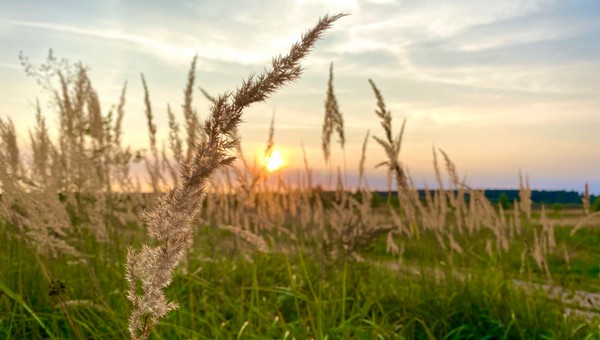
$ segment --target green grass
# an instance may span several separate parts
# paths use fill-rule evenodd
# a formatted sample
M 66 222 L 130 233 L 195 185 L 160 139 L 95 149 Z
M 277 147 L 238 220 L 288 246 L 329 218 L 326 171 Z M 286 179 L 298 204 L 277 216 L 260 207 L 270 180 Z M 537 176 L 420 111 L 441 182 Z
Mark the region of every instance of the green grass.
M 180 303 L 180 309 L 168 315 L 153 331 L 152 338 L 247 339 L 339 339 L 344 338 L 367 339 L 510 339 L 514 338 L 589 339 L 600 337 L 600 319 L 591 322 L 576 317 L 564 318 L 562 303 L 548 299 L 544 292 L 533 290 L 525 291 L 512 281 L 520 276 L 509 259 L 477 260 L 470 256 L 445 257 L 432 240 L 425 236 L 418 241 L 405 241 L 405 267 L 393 269 L 371 262 L 329 262 L 310 254 L 249 254 L 252 261 L 245 260 L 229 233 L 202 227 L 197 234 L 195 248 L 191 254 L 186 273 L 180 272 L 168 290 L 168 296 Z M 127 323 L 130 306 L 125 296 L 126 285 L 123 276 L 127 240 L 115 239 L 106 244 L 94 241 L 91 236 L 83 236 L 80 247 L 87 255 L 86 264 L 70 264 L 71 258 L 46 259 L 39 263 L 23 242 L 2 232 L 0 239 L 0 338 L 75 338 L 110 339 L 128 338 Z M 550 261 L 554 275 L 566 278 L 570 288 L 598 287 L 598 238 L 598 231 L 585 228 L 570 238 L 567 227 L 556 229 L 557 240 L 576 250 L 569 270 L 557 260 Z M 57 308 L 59 301 L 86 300 L 94 304 Z M 54 281 L 51 285 L 42 273 L 41 266 L 51 273 Z M 481 246 L 474 242 L 473 252 L 481 252 Z M 376 255 L 380 246 L 376 245 L 370 253 Z

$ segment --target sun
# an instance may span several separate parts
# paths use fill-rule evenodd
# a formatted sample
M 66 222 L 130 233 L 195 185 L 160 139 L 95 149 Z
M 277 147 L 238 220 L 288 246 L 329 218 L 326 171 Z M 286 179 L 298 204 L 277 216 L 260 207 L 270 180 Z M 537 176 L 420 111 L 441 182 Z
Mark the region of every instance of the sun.
M 285 163 L 279 150 L 275 149 L 271 152 L 271 155 L 266 157 L 265 156 L 264 163 L 268 171 L 271 172 L 275 171 L 281 168 Z

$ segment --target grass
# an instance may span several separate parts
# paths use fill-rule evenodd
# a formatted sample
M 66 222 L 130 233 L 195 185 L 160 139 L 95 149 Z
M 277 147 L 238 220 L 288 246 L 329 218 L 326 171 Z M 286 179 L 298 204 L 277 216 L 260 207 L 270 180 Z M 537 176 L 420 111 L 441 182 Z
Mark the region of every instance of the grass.
M 472 339 L 489 338 L 593 338 L 600 333 L 598 318 L 595 322 L 575 317 L 565 318 L 561 301 L 550 300 L 543 291 L 528 290 L 514 284 L 512 280 L 519 278 L 518 267 L 509 268 L 483 263 L 459 269 L 469 275 L 457 275 L 459 266 L 448 262 L 420 261 L 410 252 L 431 254 L 436 242 L 422 240 L 412 245 L 412 251 L 405 250 L 404 266 L 396 267 L 354 261 L 323 265 L 313 254 L 253 254 L 249 262 L 240 251 L 222 249 L 218 257 L 210 253 L 208 243 L 215 239 L 234 242 L 234 236 L 224 231 L 206 227 L 197 234 L 187 272 L 178 272 L 167 293 L 170 298 L 180 302 L 180 309 L 168 315 L 154 330 L 152 338 L 219 338 L 228 339 L 240 337 L 245 339 L 324 338 Z M 106 255 L 119 252 L 114 243 L 96 243 L 90 235 L 86 247 L 89 264 L 69 264 L 73 258 L 64 257 L 47 263 L 48 268 L 65 286 L 56 292 L 64 301 L 77 300 L 93 301 L 93 305 L 71 306 L 68 311 L 78 325 L 83 338 L 128 338 L 126 319 L 131 308 L 124 294 L 127 288 L 122 276 L 125 254 L 122 250 L 118 262 Z M 4 235 L 1 239 L 2 251 L 1 264 L 4 269 L 0 274 L 1 289 L 0 304 L 0 337 L 5 338 L 71 338 L 76 337 L 64 314 L 56 306 L 58 299 L 43 278 L 33 257 L 24 244 Z M 597 270 L 580 271 L 573 261 L 571 271 L 561 272 L 565 267 L 552 262 L 553 271 L 570 280 L 570 287 L 598 289 L 600 281 Z M 570 244 L 578 248 L 584 264 L 598 260 L 598 252 L 592 247 L 583 247 L 580 240 Z M 96 283 L 90 282 L 89 270 L 97 270 Z M 584 231 L 582 238 L 595 235 L 595 231 Z M 412 270 L 421 266 L 427 270 Z
M 121 144 L 126 85 L 116 107 L 104 115 L 86 70 L 82 65 L 65 71 L 52 55 L 38 71 L 24 60 L 28 74 L 45 80 L 56 77 L 57 87 L 47 86 L 53 97 L 60 127 L 52 140 L 39 106 L 32 135 L 32 162 L 23 162 L 12 121 L 0 121 L 0 292 L 0 338 L 117 339 L 123 338 L 322 339 L 354 338 L 361 339 L 592 339 L 600 337 L 600 317 L 595 292 L 600 291 L 600 228 L 578 225 L 574 234 L 573 218 L 583 221 L 584 215 L 565 214 L 567 223 L 556 223 L 561 214 L 532 209 L 528 179 L 521 176 L 519 198 L 508 211 L 490 204 L 483 193 L 464 184 L 449 156 L 441 150 L 432 150 L 437 187 L 418 192 L 399 156 L 406 120 L 397 135 L 382 93 L 370 79 L 384 136 L 365 134 L 358 189 L 344 187 L 345 171 L 326 176 L 337 183 L 335 191 L 323 192 L 313 180 L 309 163 L 297 183 L 271 178 L 263 166 L 253 166 L 244 157 L 237 129 L 246 106 L 266 99 L 274 90 L 300 76 L 300 62 L 326 28 L 343 15 L 322 18 L 285 56 L 274 58 L 271 69 L 248 78 L 236 91 L 211 98 L 210 117 L 201 125 L 192 104 L 196 58 L 192 62 L 184 92 L 183 130 L 169 107 L 169 146 L 159 150 L 149 88 L 142 75 L 151 152 L 143 154 Z M 370 136 L 384 149 L 387 158 L 380 163 L 387 171 L 391 193 L 384 198 L 370 191 L 363 176 L 366 147 Z M 330 67 L 322 145 L 330 170 L 331 134 L 336 133 L 344 151 L 344 121 L 333 88 L 333 65 Z M 144 194 L 129 171 L 133 161 L 144 160 L 153 192 Z M 274 123 L 268 131 L 266 155 L 274 149 Z M 442 155 L 447 178 L 441 172 L 437 156 Z

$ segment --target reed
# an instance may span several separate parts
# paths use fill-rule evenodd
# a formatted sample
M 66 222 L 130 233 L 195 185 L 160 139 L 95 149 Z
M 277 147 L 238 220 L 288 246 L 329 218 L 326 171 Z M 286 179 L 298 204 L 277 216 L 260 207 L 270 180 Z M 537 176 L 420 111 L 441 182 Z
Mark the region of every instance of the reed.
M 291 48 L 288 55 L 273 58 L 271 70 L 255 75 L 249 76 L 235 92 L 228 92 L 219 96 L 211 107 L 211 112 L 204 125 L 206 139 L 198 144 L 182 163 L 180 171 L 181 182 L 157 200 L 155 208 L 144 213 L 143 218 L 147 226 L 149 235 L 158 243 L 154 247 L 145 245 L 138 251 L 130 249 L 127 258 L 127 280 L 129 284 L 128 298 L 134 304 L 129 323 L 129 328 L 132 338 L 146 339 L 160 319 L 177 307 L 177 303 L 167 300 L 163 290 L 172 282 L 174 269 L 181 260 L 185 250 L 191 242 L 193 231 L 191 224 L 199 212 L 209 178 L 220 168 L 232 164 L 235 158 L 228 153 L 240 143 L 233 135 L 241 119 L 243 110 L 252 103 L 265 100 L 276 90 L 285 84 L 298 78 L 302 72 L 300 61 L 306 57 L 318 39 L 333 23 L 345 15 L 337 14 L 332 16 L 325 16 L 295 44 Z M 137 295 L 137 285 L 141 285 L 142 295 Z

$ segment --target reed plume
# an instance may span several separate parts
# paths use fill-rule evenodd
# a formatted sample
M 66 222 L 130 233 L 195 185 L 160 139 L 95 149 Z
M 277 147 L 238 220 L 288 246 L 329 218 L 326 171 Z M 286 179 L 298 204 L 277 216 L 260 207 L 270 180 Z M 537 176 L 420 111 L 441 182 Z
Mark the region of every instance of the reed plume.
M 184 93 L 184 103 L 182 106 L 185 122 L 185 127 L 187 134 L 187 157 L 191 156 L 196 148 L 198 137 L 204 137 L 204 132 L 197 113 L 193 108 L 192 104 L 193 98 L 193 89 L 195 81 L 195 73 L 197 62 L 197 56 L 196 54 L 192 60 Z
M 272 58 L 272 70 L 249 76 L 235 92 L 227 92 L 219 96 L 212 105 L 209 116 L 204 124 L 206 139 L 198 143 L 194 150 L 181 164 L 179 183 L 158 199 L 153 210 L 145 212 L 142 217 L 146 224 L 150 237 L 157 242 L 155 246 L 144 245 L 140 251 L 130 249 L 127 258 L 126 277 L 129 285 L 128 298 L 133 304 L 129 322 L 130 336 L 135 339 L 146 339 L 160 319 L 178 306 L 175 302 L 168 301 L 163 290 L 172 282 L 174 269 L 181 260 L 184 253 L 192 239 L 193 230 L 191 224 L 199 212 L 208 180 L 218 169 L 232 164 L 235 158 L 230 153 L 240 143 L 235 133 L 244 109 L 254 102 L 264 101 L 279 87 L 298 78 L 302 72 L 300 61 L 306 57 L 316 42 L 331 25 L 346 14 L 337 14 L 332 16 L 327 15 L 320 19 L 317 25 L 303 35 L 300 40 L 292 46 L 288 55 Z M 139 285 L 143 294 L 137 295 Z
M 523 181 L 523 177 L 521 172 L 519 172 L 519 198 L 520 210 L 526 214 L 527 219 L 531 220 L 531 211 L 532 207 L 531 192 L 531 188 L 530 188 L 528 176 L 525 177 L 525 181 Z
M 582 198 L 582 202 L 583 210 L 585 215 L 589 215 L 590 214 L 590 210 L 591 200 L 589 192 L 589 187 L 588 183 L 585 183 L 584 192 Z
M 381 93 L 373 81 L 368 79 L 377 100 L 377 109 L 375 112 L 377 116 L 381 119 L 381 125 L 384 129 L 385 135 L 384 139 L 374 136 L 373 137 L 384 149 L 388 157 L 388 160 L 380 163 L 376 166 L 388 165 L 388 178 L 391 179 L 391 176 L 395 176 L 399 189 L 408 190 L 408 182 L 407 177 L 399 160 L 400 151 L 406 120 L 404 120 L 398 136 L 395 139 L 392 134 L 392 119 L 391 112 L 386 107 L 383 97 Z M 391 185 L 388 179 L 388 185 Z
M 144 91 L 145 114 L 146 114 L 149 133 L 150 149 L 153 160 L 152 164 L 148 158 L 144 158 L 147 170 L 150 177 L 152 187 L 154 193 L 158 193 L 160 180 L 162 179 L 159 164 L 159 158 L 156 137 L 157 130 L 152 111 L 149 92 L 145 78 L 142 73 L 141 77 Z
M 6 122 L 0 120 L 0 144 L 1 148 L 0 155 L 0 161 L 6 164 L 7 169 L 15 176 L 21 173 L 22 166 L 20 160 L 20 155 L 17 140 L 17 136 L 14 124 L 12 120 L 9 117 Z
M 331 136 L 334 130 L 338 133 L 339 138 L 339 142 L 343 150 L 345 143 L 345 138 L 343 124 L 343 118 L 339 110 L 339 106 L 333 90 L 333 63 L 330 63 L 329 76 L 325 106 L 325 112 L 322 133 L 322 147 L 324 154 L 325 161 L 328 162 L 330 155 L 330 146 Z

